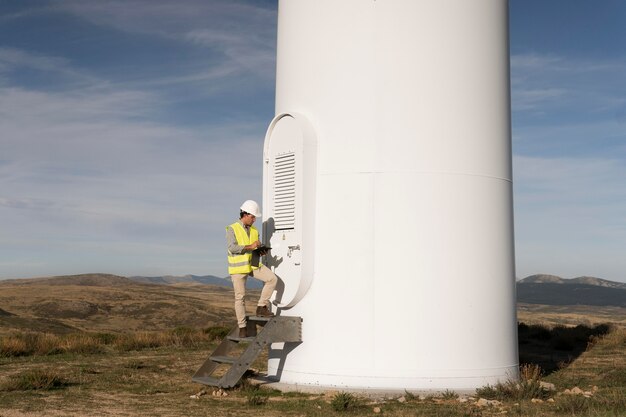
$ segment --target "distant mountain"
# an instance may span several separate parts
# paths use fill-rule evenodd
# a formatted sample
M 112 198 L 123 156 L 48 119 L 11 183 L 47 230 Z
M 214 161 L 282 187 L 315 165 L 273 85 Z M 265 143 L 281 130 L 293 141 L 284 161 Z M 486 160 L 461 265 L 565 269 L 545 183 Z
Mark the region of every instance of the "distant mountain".
M 21 279 L 12 279 L 0 281 L 0 284 L 6 284 L 29 285 L 38 284 L 44 282 L 48 285 L 66 285 L 89 286 L 100 286 L 104 287 L 126 285 L 133 284 L 133 282 L 127 278 L 120 276 L 109 274 L 92 273 L 86 274 L 61 276 Z
M 626 283 L 621 283 L 607 280 L 595 277 L 583 276 L 570 279 L 562 278 L 558 276 L 545 274 L 535 274 L 518 281 L 518 284 L 532 284 L 530 283 L 539 284 L 547 283 L 558 284 L 581 284 L 612 288 L 626 289 Z
M 170 275 L 158 276 L 136 276 L 126 277 L 109 274 L 97 273 L 62 276 L 30 278 L 12 279 L 0 280 L 0 285 L 4 284 L 27 285 L 42 283 L 49 285 L 67 285 L 90 286 L 119 286 L 137 284 L 175 285 L 188 283 L 192 284 L 215 285 L 223 287 L 232 287 L 230 276 L 222 278 L 210 275 L 202 276 L 193 275 L 175 276 Z M 253 279 L 248 279 L 246 287 L 250 289 L 258 289 L 263 287 L 263 282 Z
M 517 298 L 518 302 L 533 304 L 560 305 L 581 305 L 626 307 L 626 284 L 593 277 L 579 277 L 571 279 L 566 279 L 553 275 L 537 274 L 525 278 L 517 282 Z
M 522 283 L 526 284 L 527 283 L 556 283 L 560 284 L 564 283 L 564 279 L 558 276 L 546 274 L 535 274 L 537 275 L 532 275 L 525 278 L 519 281 L 518 280 L 518 284 Z
M 579 277 L 569 280 L 573 283 L 590 285 L 594 285 L 604 287 L 613 288 L 626 289 L 626 283 L 620 283 L 594 277 L 584 276 Z
M 209 275 L 205 276 L 188 275 L 180 276 L 164 275 L 166 276 L 131 276 L 129 279 L 136 282 L 168 285 L 180 283 L 197 283 L 226 286 L 231 285 L 229 279 Z
M 208 285 L 214 285 L 232 287 L 232 283 L 230 277 L 222 278 L 210 275 L 202 276 L 191 275 L 189 274 L 182 276 L 173 276 L 169 275 L 148 277 L 144 276 L 135 276 L 129 277 L 129 279 L 136 282 L 157 284 L 162 285 L 170 285 L 184 283 L 196 283 Z M 247 282 L 247 288 L 255 289 L 263 286 L 262 282 L 250 278 Z

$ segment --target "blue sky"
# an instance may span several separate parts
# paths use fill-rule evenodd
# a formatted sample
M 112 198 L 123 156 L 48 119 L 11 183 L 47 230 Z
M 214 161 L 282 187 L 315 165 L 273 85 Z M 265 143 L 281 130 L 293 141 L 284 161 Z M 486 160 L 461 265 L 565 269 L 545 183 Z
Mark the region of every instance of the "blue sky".
M 261 158 L 263 137 L 274 110 L 276 1 L 186 0 L 14 1 L 0 0 L 0 279 L 103 271 L 122 275 L 211 274 L 225 277 L 224 230 L 244 198 L 261 199 Z M 517 275 L 521 277 L 535 273 L 550 273 L 568 277 L 590 275 L 626 282 L 626 12 L 624 0 L 511 0 L 511 63 Z

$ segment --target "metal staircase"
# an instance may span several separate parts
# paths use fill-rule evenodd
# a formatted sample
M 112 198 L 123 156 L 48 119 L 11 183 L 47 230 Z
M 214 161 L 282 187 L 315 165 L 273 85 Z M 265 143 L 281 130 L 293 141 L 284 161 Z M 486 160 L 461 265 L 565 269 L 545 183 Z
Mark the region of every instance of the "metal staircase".
M 234 387 L 261 352 L 272 343 L 283 342 L 301 342 L 301 318 L 284 316 L 271 317 L 249 316 L 247 320 L 247 333 L 250 337 L 242 338 L 238 337 L 239 330 L 236 326 L 214 351 L 192 377 L 192 381 L 203 384 L 223 388 Z M 240 343 L 249 343 L 238 357 L 228 355 Z M 224 374 L 218 377 L 213 375 L 221 365 L 229 366 Z M 257 334 L 257 326 L 262 328 Z

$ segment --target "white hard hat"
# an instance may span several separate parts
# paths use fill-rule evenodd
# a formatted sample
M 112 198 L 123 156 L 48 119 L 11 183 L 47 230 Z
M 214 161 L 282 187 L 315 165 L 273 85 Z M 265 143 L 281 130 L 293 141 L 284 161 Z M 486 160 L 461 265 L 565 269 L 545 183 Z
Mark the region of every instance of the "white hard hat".
M 247 200 L 241 205 L 240 210 L 253 215 L 256 217 L 260 217 L 262 216 L 261 211 L 259 206 L 255 201 L 251 200 Z

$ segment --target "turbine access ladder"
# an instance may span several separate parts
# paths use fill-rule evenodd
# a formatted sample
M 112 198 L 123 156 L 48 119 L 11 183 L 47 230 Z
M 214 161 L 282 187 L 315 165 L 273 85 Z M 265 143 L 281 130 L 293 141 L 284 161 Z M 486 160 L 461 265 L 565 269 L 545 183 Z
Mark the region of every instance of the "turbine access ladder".
M 247 321 L 247 332 L 250 337 L 242 338 L 238 336 L 239 330 L 236 326 L 214 351 L 192 377 L 192 381 L 203 384 L 223 388 L 230 388 L 235 386 L 261 352 L 272 343 L 283 342 L 301 342 L 301 325 L 302 319 L 298 317 L 279 316 L 273 317 L 248 316 Z M 248 342 L 248 345 L 238 357 L 227 355 L 240 343 Z M 219 377 L 212 375 L 222 365 L 229 366 L 224 374 Z M 262 329 L 257 333 L 257 325 Z

